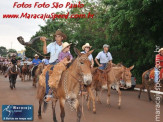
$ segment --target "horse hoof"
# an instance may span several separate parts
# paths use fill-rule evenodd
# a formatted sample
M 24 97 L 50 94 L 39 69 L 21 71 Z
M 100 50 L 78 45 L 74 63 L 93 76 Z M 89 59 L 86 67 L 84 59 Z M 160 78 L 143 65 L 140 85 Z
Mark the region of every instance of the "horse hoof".
M 93 111 L 93 114 L 96 114 L 96 111 Z
M 138 99 L 140 99 L 140 95 L 139 94 Z
M 118 109 L 121 109 L 121 106 L 118 106 Z
M 109 104 L 107 104 L 107 107 L 110 108 L 112 106 Z
M 41 119 L 42 119 L 42 116 L 38 115 L 38 118 Z

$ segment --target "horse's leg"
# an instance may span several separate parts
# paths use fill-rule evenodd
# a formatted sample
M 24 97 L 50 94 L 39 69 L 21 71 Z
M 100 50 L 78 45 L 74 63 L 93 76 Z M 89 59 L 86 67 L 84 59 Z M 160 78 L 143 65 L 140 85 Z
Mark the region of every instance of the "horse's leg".
M 89 99 L 91 98 L 93 103 L 93 113 L 96 113 L 96 107 L 95 102 L 95 98 L 92 92 L 91 87 L 87 87 L 88 93 L 90 98 Z M 89 101 L 89 100 L 88 99 L 88 101 Z
M 107 102 L 107 106 L 110 107 L 110 94 L 111 88 L 111 84 L 106 85 L 108 86 L 108 93 Z
M 142 87 L 141 85 L 138 97 L 140 99 L 141 94 L 142 90 L 146 87 L 142 84 Z
M 60 104 L 61 114 L 60 112 L 61 122 L 64 122 L 65 112 L 64 107 L 65 103 L 65 99 L 61 98 L 59 100 Z
M 119 85 L 117 83 L 116 88 L 116 89 L 118 93 L 119 96 L 118 105 L 119 110 L 121 106 L 121 92 L 119 88 Z
M 57 122 L 56 114 L 55 109 L 57 100 L 54 100 L 52 103 L 53 116 L 53 121 L 56 122 Z
M 97 101 L 98 103 L 102 104 L 102 103 L 99 96 L 101 96 L 103 90 L 101 88 L 100 93 L 100 95 L 98 95 L 98 91 L 96 91 L 96 95 Z
M 78 100 L 76 99 L 73 105 L 77 112 L 77 122 L 80 122 L 81 117 L 82 113 L 81 111 L 81 107 Z
M 152 100 L 150 93 L 150 89 L 148 85 L 147 90 L 149 101 L 153 101 Z
M 41 110 L 41 108 L 43 100 L 41 99 L 39 99 L 39 105 L 38 114 L 38 118 L 41 119 L 42 119 Z

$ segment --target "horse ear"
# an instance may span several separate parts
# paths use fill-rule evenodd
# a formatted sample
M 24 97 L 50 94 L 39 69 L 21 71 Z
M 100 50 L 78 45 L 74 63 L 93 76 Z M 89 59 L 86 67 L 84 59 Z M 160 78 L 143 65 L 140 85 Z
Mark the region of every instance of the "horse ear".
M 87 53 L 87 57 L 88 56 L 93 53 L 94 49 L 90 51 Z
M 79 56 L 83 55 L 82 54 L 75 46 L 74 48 L 74 52 Z
M 131 70 L 134 68 L 134 64 L 133 66 L 129 67 L 130 71 Z

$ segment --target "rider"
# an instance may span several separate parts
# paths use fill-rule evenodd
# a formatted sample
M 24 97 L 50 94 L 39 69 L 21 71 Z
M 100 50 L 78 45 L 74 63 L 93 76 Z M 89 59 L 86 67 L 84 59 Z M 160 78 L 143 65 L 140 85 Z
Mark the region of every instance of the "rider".
M 163 74 L 163 48 L 161 48 L 158 52 L 160 53 L 156 55 L 155 60 L 155 73 L 154 82 L 157 83 L 159 79 L 159 74 L 161 74 Z M 161 79 L 163 75 L 160 75 L 160 77 Z M 159 73 L 159 69 L 160 69 L 160 73 Z
M 99 69 L 104 70 L 106 67 L 108 62 L 112 63 L 112 56 L 110 52 L 108 51 L 109 49 L 109 45 L 105 44 L 103 46 L 103 51 L 99 52 L 95 59 L 95 60 L 99 67 Z M 99 58 L 100 62 L 99 64 L 98 60 Z
M 82 50 L 84 50 L 80 53 L 88 53 L 90 50 L 92 46 L 91 47 L 89 43 L 86 43 L 86 44 L 82 46 Z M 94 62 L 92 54 L 91 53 L 88 57 L 88 59 L 89 59 L 91 63 L 91 67 L 95 66 L 94 65 Z
M 33 56 L 35 57 L 32 61 L 32 63 L 34 66 L 32 70 L 32 75 L 33 77 L 35 72 L 37 68 L 37 67 L 41 62 L 42 64 L 42 60 L 40 60 L 38 55 L 36 54 Z
M 46 37 L 41 37 L 40 40 L 43 41 L 43 53 L 45 54 L 50 53 L 50 57 L 49 64 L 54 65 L 56 65 L 58 61 L 58 56 L 62 49 L 62 41 L 65 40 L 66 40 L 67 36 L 59 30 L 57 30 L 53 36 L 55 41 L 53 42 L 51 42 L 47 47 L 46 41 Z M 49 76 L 49 72 L 47 72 L 46 75 L 46 96 L 48 93 L 50 88 L 48 84 Z
M 9 70 L 12 66 L 17 64 L 17 61 L 15 53 L 14 55 L 13 53 L 11 61 L 12 65 L 8 67 L 7 71 L 5 75 L 5 77 L 7 77 L 9 72 Z
M 54 67 L 53 72 L 54 77 L 51 78 L 50 76 L 49 81 L 49 85 L 51 89 L 55 88 L 56 89 L 57 89 L 57 85 L 53 85 L 59 83 L 58 81 L 60 81 L 60 78 L 63 71 L 65 71 L 66 67 L 65 64 L 67 64 L 71 62 L 73 58 L 70 52 L 69 53 L 70 49 L 70 45 L 72 45 L 67 42 L 64 42 L 62 45 L 62 50 L 59 54 L 58 58 L 58 62 L 63 62 L 64 64 L 64 66 L 59 63 L 55 65 L 55 69 Z M 50 96 L 52 92 L 51 93 L 52 89 L 51 91 L 50 89 L 47 96 L 46 102 L 49 102 L 51 99 L 51 97 L 48 97 L 49 96 Z M 58 73 L 58 69 L 60 70 Z
M 42 58 L 42 62 L 46 65 L 50 64 L 49 63 L 49 61 L 45 55 L 43 60 Z

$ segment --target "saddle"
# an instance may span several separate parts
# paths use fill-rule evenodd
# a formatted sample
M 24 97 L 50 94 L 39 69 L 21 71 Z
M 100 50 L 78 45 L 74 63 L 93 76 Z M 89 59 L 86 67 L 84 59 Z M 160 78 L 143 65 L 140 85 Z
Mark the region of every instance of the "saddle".
M 46 82 L 45 84 L 46 78 L 46 74 L 48 70 L 49 73 L 49 79 L 48 83 L 49 87 L 53 89 L 57 89 L 58 87 L 59 82 L 62 74 L 64 70 L 65 71 L 67 68 L 67 64 L 69 63 L 66 57 L 64 60 L 55 65 L 48 65 L 43 69 L 42 73 L 39 77 L 39 85 L 44 87 L 45 89 L 46 87 Z M 51 68 L 54 67 L 53 69 Z
M 154 73 L 155 69 L 153 68 L 149 73 L 149 77 L 150 79 L 154 79 L 155 77 L 155 71 Z M 160 79 L 163 79 L 163 68 L 161 68 L 160 71 L 159 75 Z

